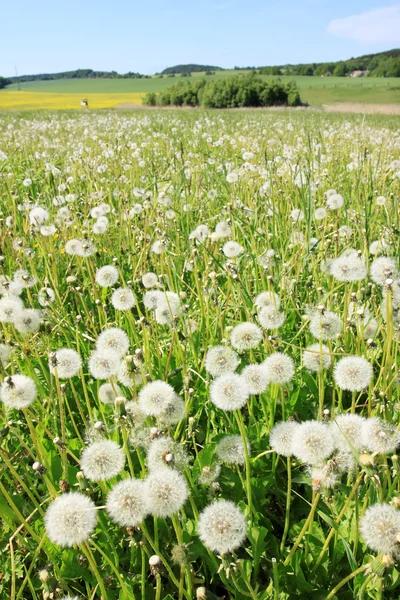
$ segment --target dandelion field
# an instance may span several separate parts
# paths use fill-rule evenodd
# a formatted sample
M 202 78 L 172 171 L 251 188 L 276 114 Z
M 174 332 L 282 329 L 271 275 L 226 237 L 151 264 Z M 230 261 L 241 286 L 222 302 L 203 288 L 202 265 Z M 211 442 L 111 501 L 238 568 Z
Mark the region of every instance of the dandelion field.
M 167 111 L 118 113 L 75 112 L 0 116 L 1 275 L 0 280 L 1 363 L 0 404 L 0 597 L 15 600 L 185 600 L 222 598 L 239 600 L 344 599 L 398 599 L 400 587 L 400 504 L 399 437 L 400 243 L 400 130 L 396 119 L 296 113 Z

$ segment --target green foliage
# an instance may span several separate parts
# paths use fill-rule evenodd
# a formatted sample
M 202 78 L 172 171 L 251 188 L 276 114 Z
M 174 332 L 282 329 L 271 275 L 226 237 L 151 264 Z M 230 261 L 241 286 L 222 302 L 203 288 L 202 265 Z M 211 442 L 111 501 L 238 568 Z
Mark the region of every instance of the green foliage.
M 252 72 L 245 76 L 237 76 L 209 81 L 204 80 L 197 80 L 183 84 L 183 83 L 167 88 L 156 98 L 159 105 L 192 106 L 200 105 L 206 108 L 228 108 L 274 106 L 298 106 L 301 102 L 297 87 L 294 81 L 283 82 L 279 79 L 261 79 Z M 146 97 L 145 103 L 148 104 L 150 98 Z
M 6 87 L 10 82 L 10 80 L 5 78 L 1 76 L 0 77 L 0 89 L 2 89 Z
M 207 65 L 187 64 L 182 65 L 178 65 L 164 69 L 161 74 L 178 74 L 188 72 L 201 72 L 216 71 L 220 71 L 224 70 L 220 67 Z

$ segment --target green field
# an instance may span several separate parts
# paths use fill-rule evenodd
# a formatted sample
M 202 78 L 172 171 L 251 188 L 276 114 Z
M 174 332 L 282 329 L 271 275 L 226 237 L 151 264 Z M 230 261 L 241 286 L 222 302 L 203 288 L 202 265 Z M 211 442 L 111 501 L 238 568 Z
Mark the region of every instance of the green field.
M 400 103 L 400 81 L 396 78 L 352 78 L 331 77 L 327 78 L 302 76 L 290 77 L 282 76 L 283 80 L 295 80 L 300 90 L 302 100 L 313 105 L 318 105 L 339 102 L 389 103 Z M 135 93 L 158 92 L 171 85 L 186 80 L 178 76 L 160 78 L 155 76 L 150 79 L 64 79 L 49 81 L 36 81 L 19 84 L 20 90 L 28 92 L 57 93 L 61 94 L 70 93 L 88 94 L 93 93 Z M 239 72 L 233 71 L 220 71 L 206 79 L 226 78 Z M 16 91 L 18 88 L 17 83 L 7 87 L 7 91 Z M 193 78 L 204 78 L 204 73 L 193 73 Z

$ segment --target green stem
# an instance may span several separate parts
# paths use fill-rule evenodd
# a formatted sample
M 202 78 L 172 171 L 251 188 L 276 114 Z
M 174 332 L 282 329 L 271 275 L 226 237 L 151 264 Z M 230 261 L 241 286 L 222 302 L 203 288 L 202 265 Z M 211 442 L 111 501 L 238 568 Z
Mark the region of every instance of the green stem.
M 292 479 L 291 470 L 291 458 L 290 455 L 287 459 L 287 486 L 286 507 L 285 518 L 284 531 L 282 537 L 280 548 L 280 552 L 282 553 L 285 546 L 287 535 L 289 530 L 290 520 L 291 493 L 291 483 Z
M 248 448 L 248 442 L 244 423 L 242 415 L 240 411 L 234 411 L 235 418 L 239 428 L 242 440 L 244 451 L 245 462 L 246 476 L 246 487 L 249 515 L 252 522 L 253 516 L 253 509 L 252 496 L 251 479 L 250 462 Z
M 348 582 L 355 577 L 365 571 L 368 565 L 363 565 L 351 573 L 346 577 L 339 582 L 331 591 L 328 595 L 325 600 L 329 600 L 334 597 L 339 590 Z

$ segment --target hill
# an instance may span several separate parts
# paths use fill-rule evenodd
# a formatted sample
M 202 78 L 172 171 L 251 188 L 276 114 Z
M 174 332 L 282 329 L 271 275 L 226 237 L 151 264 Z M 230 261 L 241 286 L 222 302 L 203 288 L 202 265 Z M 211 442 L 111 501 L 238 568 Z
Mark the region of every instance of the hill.
M 79 69 L 72 71 L 68 71 L 56 73 L 48 73 L 8 77 L 7 80 L 10 83 L 20 83 L 36 81 L 50 81 L 62 79 L 138 79 L 151 77 L 139 73 L 131 72 L 124 74 L 120 74 L 115 71 L 107 72 L 109 71 L 95 71 L 91 69 Z
M 400 77 L 400 49 L 394 49 L 385 52 L 370 54 L 342 61 L 319 63 L 310 63 L 293 65 L 289 64 L 277 66 L 268 66 L 259 68 L 260 73 L 274 75 L 282 74 L 287 75 L 320 76 L 333 75 L 341 77 L 350 75 L 353 71 L 360 71 L 369 76 L 378 77 Z M 241 70 L 241 67 L 235 67 L 236 70 Z M 250 67 L 245 67 L 246 70 Z
M 220 71 L 224 70 L 221 67 L 205 65 L 189 64 L 185 64 L 183 65 L 178 65 L 164 69 L 161 73 L 163 75 L 184 73 L 191 72 L 195 72 Z

